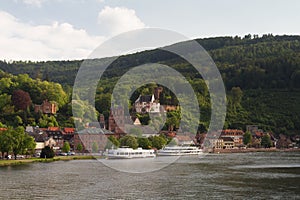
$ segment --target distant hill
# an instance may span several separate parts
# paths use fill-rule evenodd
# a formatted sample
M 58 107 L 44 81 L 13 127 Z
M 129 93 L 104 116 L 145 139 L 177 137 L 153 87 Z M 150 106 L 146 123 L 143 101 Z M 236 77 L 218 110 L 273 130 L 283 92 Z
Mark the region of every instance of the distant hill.
M 228 93 L 229 101 L 232 95 L 231 91 L 233 87 L 238 87 L 242 90 L 243 94 L 241 102 L 233 110 L 228 104 L 228 110 L 226 122 L 226 127 L 231 128 L 245 128 L 245 124 L 258 124 L 264 129 L 273 131 L 278 134 L 281 133 L 289 134 L 298 133 L 300 129 L 300 106 L 296 106 L 300 100 L 300 36 L 275 36 L 268 34 L 261 37 L 248 35 L 244 37 L 222 37 L 199 39 L 195 40 L 204 47 L 214 60 L 222 75 Z M 103 95 L 111 92 L 114 84 L 130 67 L 147 63 L 162 63 L 171 66 L 193 82 L 202 78 L 187 62 L 175 55 L 161 50 L 156 49 L 119 57 L 107 70 L 103 79 L 102 89 L 97 92 L 97 96 L 98 102 L 103 99 Z M 61 83 L 64 87 L 72 86 L 78 70 L 83 60 L 77 61 L 19 62 L 6 63 L 8 62 L 0 62 L 0 69 L 8 73 L 17 74 L 27 73 L 31 77 Z M 107 111 L 108 108 L 102 108 L 97 109 L 101 112 Z M 208 115 L 209 111 L 206 111 L 203 115 Z M 209 120 L 209 116 L 203 118 Z M 202 96 L 200 90 L 198 95 Z M 109 77 L 111 81 L 106 81 Z M 209 102 L 206 98 L 204 101 Z M 207 126 L 208 122 L 203 125 Z

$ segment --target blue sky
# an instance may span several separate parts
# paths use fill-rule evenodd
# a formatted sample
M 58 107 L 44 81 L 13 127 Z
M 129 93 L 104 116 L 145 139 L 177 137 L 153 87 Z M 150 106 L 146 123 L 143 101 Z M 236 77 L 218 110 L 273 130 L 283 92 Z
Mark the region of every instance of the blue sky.
M 135 0 L 3 0 L 0 4 L 0 60 L 47 60 L 80 59 L 85 58 L 100 44 L 114 35 L 137 28 L 153 27 L 172 30 L 191 38 L 198 38 L 220 36 L 233 36 L 238 35 L 242 36 L 249 33 L 260 35 L 266 33 L 299 35 L 300 31 L 300 1 L 296 0 L 255 0 L 249 1 L 231 0 Z

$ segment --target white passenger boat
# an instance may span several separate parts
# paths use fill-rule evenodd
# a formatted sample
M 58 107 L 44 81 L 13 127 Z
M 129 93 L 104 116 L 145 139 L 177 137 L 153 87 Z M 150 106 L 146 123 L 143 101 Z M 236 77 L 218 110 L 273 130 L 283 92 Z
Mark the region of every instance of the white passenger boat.
M 156 157 L 154 150 L 148 150 L 140 148 L 135 149 L 129 148 L 116 148 L 118 149 L 113 149 L 107 150 L 105 154 L 107 158 L 111 159 L 114 158 L 121 159 L 142 158 L 152 158 Z
M 157 151 L 157 155 L 160 156 L 177 156 L 194 155 L 198 155 L 203 154 L 203 150 L 195 146 L 167 146 Z

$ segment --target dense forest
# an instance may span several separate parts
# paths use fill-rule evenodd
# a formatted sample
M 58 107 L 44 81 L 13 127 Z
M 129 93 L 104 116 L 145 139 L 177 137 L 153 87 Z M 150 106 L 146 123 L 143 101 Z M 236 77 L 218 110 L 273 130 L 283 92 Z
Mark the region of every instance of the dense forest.
M 195 40 L 204 47 L 215 62 L 222 76 L 227 92 L 227 114 L 224 128 L 232 128 L 245 129 L 246 124 L 256 124 L 267 131 L 272 131 L 276 134 L 299 134 L 300 126 L 300 108 L 297 104 L 300 100 L 300 36 L 275 36 L 268 34 L 261 37 L 254 35 L 247 35 L 243 37 L 223 37 L 200 39 Z M 158 49 L 122 56 L 114 61 L 105 72 L 99 83 L 96 95 L 96 110 L 108 117 L 111 93 L 118 79 L 132 67 L 147 63 L 159 63 L 168 65 L 182 74 L 189 81 L 196 93 L 199 102 L 201 113 L 201 121 L 198 128 L 201 132 L 208 129 L 210 114 L 210 100 L 208 90 L 200 74 L 185 60 L 171 53 Z M 0 67 L 3 71 L 0 81 L 6 84 L 5 77 L 19 77 L 19 74 L 28 74 L 32 81 L 61 84 L 66 96 L 70 96 L 75 78 L 82 61 L 49 61 L 45 62 L 5 61 L 0 61 Z M 62 127 L 65 120 L 70 118 L 70 110 L 68 103 L 62 103 L 59 113 L 60 119 L 56 119 Z M 165 104 L 174 104 L 178 103 L 171 91 L 165 88 L 161 101 Z M 31 87 L 20 86 L 1 89 L 2 94 L 13 95 L 13 88 L 20 89 L 32 94 Z M 131 100 L 133 101 L 138 94 L 151 94 L 155 85 L 150 87 L 141 87 Z M 30 95 L 34 102 L 39 103 L 42 93 Z M 148 116 L 139 116 L 144 120 Z M 69 113 L 66 117 L 64 113 Z M 175 126 L 177 122 L 172 122 Z M 14 75 L 5 74 L 10 73 Z

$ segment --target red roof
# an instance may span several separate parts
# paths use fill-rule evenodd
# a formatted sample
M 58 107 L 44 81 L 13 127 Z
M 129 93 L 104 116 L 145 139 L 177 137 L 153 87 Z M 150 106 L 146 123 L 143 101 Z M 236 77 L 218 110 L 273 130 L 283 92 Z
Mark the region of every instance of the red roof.
M 263 133 L 258 131 L 256 131 L 255 134 L 257 137 L 263 137 Z
M 242 135 L 245 133 L 241 130 L 235 129 L 224 129 L 226 130 L 222 130 L 221 135 Z
M 59 131 L 61 129 L 58 127 L 48 127 L 48 131 Z
M 74 128 L 64 128 L 64 133 L 69 134 L 73 134 L 75 130 Z
M 192 141 L 191 137 L 186 135 L 176 135 L 176 137 L 174 138 L 176 138 L 180 141 Z
M 9 129 L 6 128 L 0 128 L 0 131 L 5 131 Z

